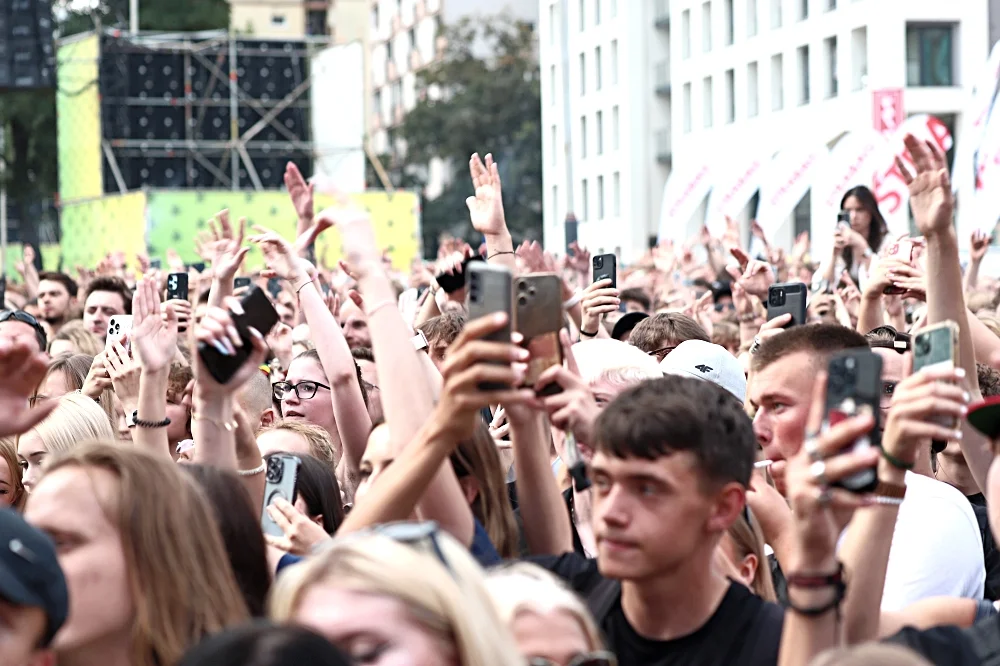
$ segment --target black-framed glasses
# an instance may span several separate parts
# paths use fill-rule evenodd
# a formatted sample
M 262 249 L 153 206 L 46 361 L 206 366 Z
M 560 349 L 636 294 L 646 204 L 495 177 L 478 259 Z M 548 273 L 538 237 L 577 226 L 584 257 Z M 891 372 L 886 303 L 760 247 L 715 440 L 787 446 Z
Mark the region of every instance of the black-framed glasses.
M 294 392 L 298 399 L 303 400 L 307 400 L 314 397 L 318 389 L 322 388 L 331 391 L 331 387 L 321 383 L 309 380 L 305 380 L 295 384 L 285 381 L 276 382 L 272 386 L 272 395 L 275 400 L 280 401 L 284 399 Z
M 657 357 L 658 360 L 661 361 L 670 353 L 675 349 L 676 349 L 677 345 L 665 347 L 648 352 L 647 353 L 648 355 Z
M 8 321 L 12 319 L 30 326 L 34 329 L 42 351 L 47 350 L 47 335 L 45 330 L 37 319 L 26 311 L 19 310 L 4 309 L 0 311 L 0 323 Z
M 579 654 L 572 659 L 566 666 L 617 666 L 617 659 L 615 655 L 608 651 L 593 651 Z M 560 666 L 557 662 L 543 657 L 532 657 L 528 659 L 528 666 Z

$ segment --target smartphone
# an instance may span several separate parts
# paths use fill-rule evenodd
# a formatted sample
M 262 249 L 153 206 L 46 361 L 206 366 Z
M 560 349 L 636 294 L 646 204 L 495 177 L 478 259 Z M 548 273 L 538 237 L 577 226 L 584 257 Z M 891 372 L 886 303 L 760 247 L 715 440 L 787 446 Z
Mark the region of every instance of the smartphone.
M 132 315 L 113 315 L 109 321 L 106 339 L 106 351 L 110 351 L 114 340 L 120 340 L 123 334 L 129 337 L 126 343 L 126 349 L 130 349 L 131 337 L 131 333 L 133 326 L 133 319 Z
M 234 280 L 234 289 L 239 289 L 251 287 L 252 281 L 250 277 L 236 277 Z
M 841 210 L 838 214 L 837 219 L 837 227 L 841 228 L 845 227 L 850 228 L 850 212 L 845 210 Z
M 511 343 L 512 301 L 512 275 L 509 269 L 503 266 L 489 264 L 485 262 L 473 262 L 468 267 L 467 309 L 470 321 L 497 312 L 505 312 L 508 316 L 508 324 L 503 328 L 484 338 L 491 341 Z M 484 391 L 510 388 L 509 386 L 489 382 L 480 384 L 479 388 Z
M 913 339 L 913 373 L 926 368 L 937 369 L 953 369 L 959 356 L 959 328 L 956 322 L 947 320 L 923 329 L 916 333 Z M 935 418 L 936 423 L 948 428 L 954 429 L 958 427 L 957 418 Z M 946 448 L 947 442 L 942 440 L 932 440 L 932 453 L 939 453 Z
M 232 356 L 223 355 L 214 347 L 203 342 L 198 343 L 198 351 L 210 374 L 219 384 L 226 384 L 240 368 L 249 356 L 252 345 L 252 337 L 248 330 L 251 326 L 265 337 L 280 318 L 265 293 L 259 287 L 253 287 L 248 294 L 241 299 L 244 315 L 232 315 L 233 323 L 243 343 L 241 347 L 236 348 L 236 354 Z
M 563 325 L 561 281 L 556 274 L 535 274 L 516 279 L 514 283 L 515 309 L 515 329 L 525 337 L 523 344 L 529 351 L 531 355 L 523 387 L 534 387 L 542 373 L 550 367 L 562 364 L 562 352 L 558 334 Z M 554 395 L 562 390 L 558 384 L 552 383 L 537 391 L 539 396 Z
M 285 453 L 276 453 L 267 456 L 266 462 L 264 502 L 261 521 L 262 530 L 266 534 L 278 537 L 284 537 L 284 531 L 271 518 L 266 509 L 275 499 L 280 498 L 294 504 L 296 496 L 296 486 L 298 471 L 302 461 L 299 457 Z
M 870 349 L 852 349 L 837 354 L 829 360 L 825 410 L 823 425 L 824 430 L 861 413 L 862 405 L 867 405 L 875 421 L 873 429 L 850 445 L 855 453 L 880 444 L 880 410 L 882 358 Z M 877 471 L 874 465 L 832 484 L 852 492 L 861 493 L 873 491 L 878 483 Z
M 162 267 L 162 260 L 159 258 L 150 259 L 150 268 L 154 270 L 160 270 Z
M 267 285 L 267 291 L 273 299 L 277 299 L 282 289 L 280 278 L 274 277 L 268 280 Z
M 886 258 L 893 258 L 898 259 L 907 263 L 911 263 L 914 247 L 914 243 L 909 239 L 905 239 L 892 243 L 887 249 L 885 254 Z M 905 293 L 905 289 L 893 286 L 884 288 L 883 293 L 887 295 L 897 295 Z
M 611 279 L 611 288 L 617 288 L 617 259 L 615 254 L 603 254 L 593 257 L 592 261 L 593 267 L 593 282 L 597 282 L 606 279 Z
M 189 301 L 189 285 L 188 283 L 189 277 L 187 273 L 172 273 L 168 275 L 167 284 L 166 300 L 178 300 Z
M 806 304 L 807 288 L 805 284 L 796 282 L 773 284 L 768 288 L 767 309 L 767 317 L 769 321 L 788 312 L 792 315 L 792 320 L 786 328 L 806 324 Z
M 466 276 L 470 263 L 481 262 L 481 258 L 476 255 L 465 260 L 460 268 L 451 274 L 444 273 L 434 276 L 440 288 L 446 293 L 451 294 L 465 287 L 466 283 Z
M 196 262 L 191 264 L 190 263 L 190 267 L 199 273 L 204 273 L 206 266 L 206 262 Z

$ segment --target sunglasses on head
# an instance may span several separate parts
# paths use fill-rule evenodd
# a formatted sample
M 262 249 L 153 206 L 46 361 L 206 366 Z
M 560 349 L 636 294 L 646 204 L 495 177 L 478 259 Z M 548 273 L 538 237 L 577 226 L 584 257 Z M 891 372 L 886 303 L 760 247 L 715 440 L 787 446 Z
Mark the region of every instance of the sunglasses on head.
M 617 666 L 617 658 L 613 653 L 606 651 L 595 651 L 576 655 L 566 666 Z M 562 666 L 554 661 L 543 657 L 533 657 L 528 659 L 528 666 Z
M 412 521 L 399 521 L 379 525 L 352 533 L 344 537 L 339 537 L 335 540 L 326 543 L 341 543 L 346 540 L 373 535 L 383 536 L 399 543 L 414 547 L 423 546 L 453 575 L 452 567 L 441 549 L 439 538 L 441 532 L 437 523 L 433 521 L 416 522 Z

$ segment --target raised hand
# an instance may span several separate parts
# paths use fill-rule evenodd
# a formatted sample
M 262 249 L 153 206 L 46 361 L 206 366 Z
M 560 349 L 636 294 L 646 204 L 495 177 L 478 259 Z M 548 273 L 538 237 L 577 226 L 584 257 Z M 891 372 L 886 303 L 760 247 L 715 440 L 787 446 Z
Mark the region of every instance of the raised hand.
M 917 226 L 923 235 L 927 237 L 953 229 L 954 198 L 944 155 L 933 142 L 921 141 L 908 133 L 903 141 L 912 159 L 916 169 L 916 175 L 912 176 L 899 156 L 895 157 L 896 165 L 909 187 L 911 209 Z
M 958 422 L 966 415 L 969 395 L 959 384 L 966 375 L 962 368 L 927 368 L 911 375 L 899 383 L 894 391 L 882 438 L 882 447 L 896 459 L 908 462 L 914 461 L 922 447 L 926 448 L 935 439 L 946 441 L 962 438 L 961 431 L 941 425 L 942 419 Z
M 141 365 L 126 348 L 127 340 L 123 335 L 120 340 L 112 340 L 111 347 L 107 350 L 106 361 L 108 372 L 115 394 L 122 403 L 127 413 L 135 409 L 138 400 L 140 385 Z
M 167 369 L 177 354 L 178 318 L 173 307 L 169 303 L 162 314 L 159 292 L 156 284 L 151 280 L 143 280 L 138 281 L 133 297 L 133 315 L 132 346 L 144 371 L 152 373 Z
M 109 372 L 107 366 L 107 352 L 103 351 L 95 356 L 81 391 L 82 394 L 96 401 L 106 389 L 112 388 L 112 384 Z
M 215 279 L 220 281 L 231 282 L 235 277 L 249 249 L 243 246 L 246 228 L 246 218 L 240 218 L 238 228 L 235 232 L 230 222 L 228 210 L 223 210 L 210 222 L 211 236 L 208 240 L 203 241 L 199 240 L 197 251 L 200 256 L 212 265 L 215 273 Z
M 589 275 L 591 268 L 591 254 L 587 249 L 580 246 L 578 242 L 570 243 L 568 255 L 566 261 L 569 266 L 578 273 L 582 275 Z
M 775 281 L 774 273 L 767 263 L 757 260 L 751 260 L 740 248 L 732 248 L 730 251 L 732 255 L 739 263 L 739 268 L 732 266 L 727 266 L 726 270 L 730 274 L 734 281 L 739 283 L 746 293 L 757 297 L 763 300 L 767 295 L 768 289 Z
M 902 298 L 915 298 L 922 301 L 926 301 L 927 284 L 925 272 L 918 266 L 901 262 L 891 266 L 886 274 L 894 286 L 905 290 Z
M 500 235 L 507 232 L 503 207 L 501 182 L 497 166 L 493 159 L 492 154 L 487 154 L 484 163 L 480 158 L 478 153 L 474 153 L 470 159 L 469 168 L 475 191 L 475 195 L 467 198 L 466 202 L 470 212 L 471 221 L 475 230 L 485 235 Z
M 525 241 L 516 249 L 516 254 L 524 263 L 527 272 L 533 273 L 556 272 L 556 263 L 554 257 L 550 254 L 544 251 L 540 243 L 536 241 Z
M 47 354 L 33 351 L 32 344 L 21 341 L 14 342 L 6 339 L 0 339 L 0 375 L 5 378 L 0 384 L 0 437 L 15 436 L 26 432 L 46 418 L 60 403 L 56 400 L 45 401 L 33 408 L 29 408 L 29 400 L 46 375 L 48 364 Z
M 266 507 L 268 514 L 283 531 L 284 536 L 278 537 L 267 534 L 263 535 L 269 545 L 283 551 L 297 555 L 308 556 L 316 545 L 332 538 L 322 527 L 303 514 L 293 504 L 279 497 Z
M 344 257 L 346 261 L 343 265 L 351 268 L 347 272 L 356 279 L 372 270 L 383 271 L 382 253 L 376 241 L 369 213 L 351 203 L 346 197 L 341 197 L 337 206 L 325 209 L 317 216 L 317 225 L 325 218 L 339 229 Z
M 581 310 L 582 314 L 581 329 L 589 333 L 595 332 L 606 314 L 617 311 L 620 305 L 619 291 L 611 286 L 612 281 L 608 279 L 603 279 L 588 286 L 581 295 Z
M 308 278 L 306 272 L 293 246 L 279 234 L 261 226 L 254 226 L 254 230 L 258 232 L 258 235 L 252 236 L 249 240 L 260 247 L 267 266 L 274 275 L 293 284 L 297 290 Z
M 539 390 L 553 383 L 564 389 L 559 393 L 542 398 L 542 404 L 553 426 L 565 432 L 572 433 L 578 443 L 591 447 L 595 444 L 594 435 L 594 425 L 600 413 L 600 408 L 591 389 L 582 379 L 573 354 L 568 335 L 565 331 L 560 331 L 560 339 L 565 365 L 553 366 L 547 369 L 540 375 L 535 388 Z
M 293 162 L 288 162 L 284 176 L 284 182 L 299 219 L 307 224 L 312 222 L 314 215 L 314 185 L 306 182 L 301 172 Z
M 982 261 L 986 254 L 991 240 L 990 235 L 983 231 L 979 230 L 972 231 L 970 242 L 970 260 L 977 263 Z
M 205 366 L 200 354 L 193 354 L 196 385 L 196 392 L 202 395 L 211 394 L 217 395 L 235 394 L 244 383 L 256 372 L 260 372 L 259 368 L 265 359 L 267 348 L 262 333 L 251 327 L 249 331 L 251 335 L 251 349 L 248 358 L 225 386 L 218 383 Z M 243 343 L 233 322 L 231 313 L 243 314 L 242 304 L 237 298 L 229 297 L 225 300 L 226 309 L 215 307 L 209 309 L 203 318 L 195 334 L 197 342 L 207 344 L 227 356 L 235 355 L 236 349 L 242 347 Z
M 809 232 L 803 231 L 796 237 L 791 254 L 791 259 L 793 263 L 799 263 L 803 262 L 810 249 L 810 241 Z

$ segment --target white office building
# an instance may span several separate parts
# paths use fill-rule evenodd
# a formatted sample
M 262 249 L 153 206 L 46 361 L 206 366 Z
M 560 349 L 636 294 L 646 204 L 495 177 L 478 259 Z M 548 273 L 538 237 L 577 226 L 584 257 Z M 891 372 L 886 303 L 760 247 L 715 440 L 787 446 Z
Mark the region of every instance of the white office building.
M 961 141 L 963 110 L 988 58 L 990 22 L 986 0 L 645 0 L 542 0 L 540 21 L 545 167 L 545 228 L 547 245 L 559 249 L 563 238 L 563 219 L 570 210 L 580 219 L 579 237 L 592 250 L 619 251 L 626 261 L 643 253 L 651 234 L 681 240 L 692 237 L 703 222 L 718 229 L 724 199 L 733 215 L 745 220 L 760 207 L 775 241 L 788 246 L 796 231 L 809 229 L 820 246 L 833 224 L 830 192 L 814 196 L 830 151 L 846 134 L 872 134 L 879 122 L 872 99 L 886 91 L 901 95 L 901 103 L 882 112 L 902 111 L 902 118 L 928 114 L 939 119 L 955 141 Z M 812 168 L 795 188 L 745 179 L 754 169 L 733 168 L 736 163 L 749 163 L 748 154 L 760 162 L 756 178 L 768 181 L 768 170 L 790 169 L 790 180 L 799 174 L 795 159 Z
M 593 252 L 617 252 L 625 261 L 638 257 L 648 245 L 650 235 L 655 235 L 663 188 L 671 168 L 671 105 L 669 1 L 659 0 L 539 0 L 539 44 L 542 90 L 544 239 L 547 248 L 562 252 L 566 243 L 566 216 L 572 213 L 577 220 L 578 241 Z

